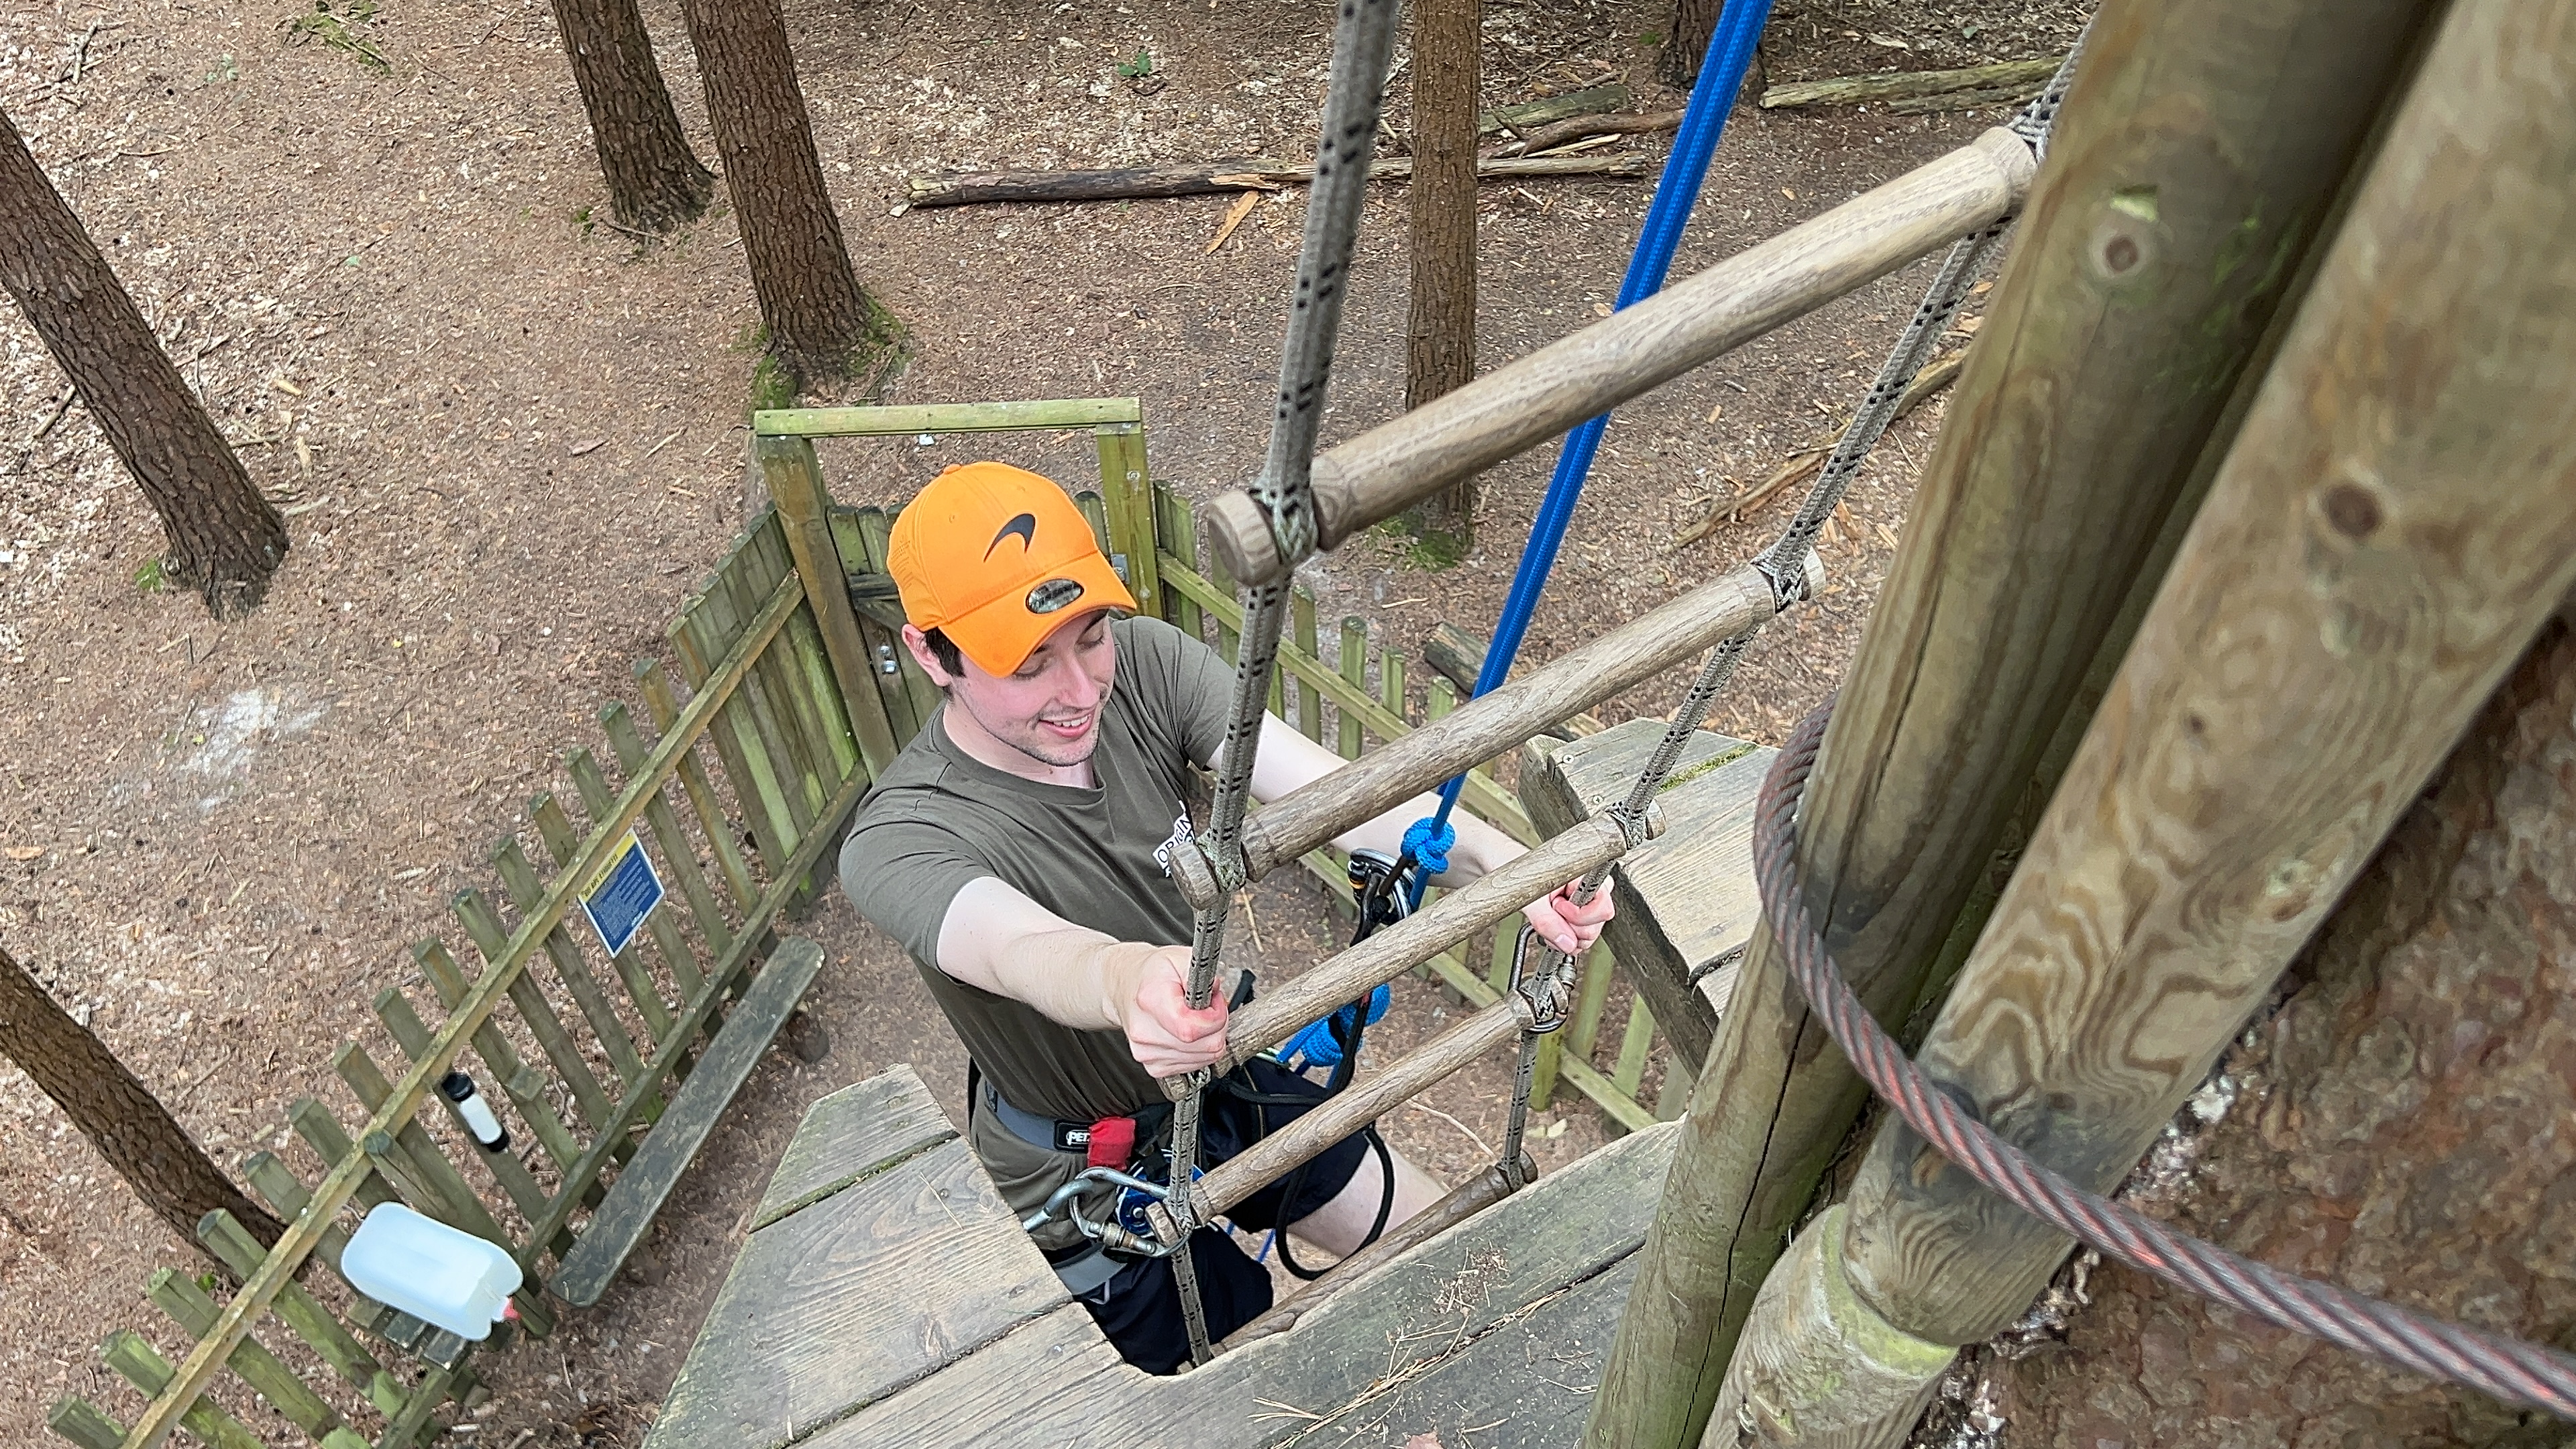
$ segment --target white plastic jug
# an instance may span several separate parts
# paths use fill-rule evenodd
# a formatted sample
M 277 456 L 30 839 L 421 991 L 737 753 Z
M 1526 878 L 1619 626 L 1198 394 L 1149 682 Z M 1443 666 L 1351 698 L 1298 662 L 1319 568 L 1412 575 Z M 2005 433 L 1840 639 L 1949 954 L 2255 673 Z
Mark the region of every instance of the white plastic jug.
M 486 1240 L 442 1224 L 393 1201 L 372 1208 L 342 1251 L 342 1274 L 358 1292 L 472 1341 L 486 1340 L 495 1322 L 517 1315 L 507 1299 L 522 1285 L 522 1272 L 507 1251 Z

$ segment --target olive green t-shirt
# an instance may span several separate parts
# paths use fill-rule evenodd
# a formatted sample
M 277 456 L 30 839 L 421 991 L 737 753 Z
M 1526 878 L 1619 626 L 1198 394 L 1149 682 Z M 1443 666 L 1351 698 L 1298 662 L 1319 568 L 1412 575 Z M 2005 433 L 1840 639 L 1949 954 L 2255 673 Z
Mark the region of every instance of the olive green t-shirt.
M 1192 940 L 1193 914 L 1164 866 L 1164 845 L 1179 830 L 1187 832 L 1191 767 L 1212 765 L 1223 741 L 1233 673 L 1208 646 L 1161 621 L 1138 617 L 1112 621 L 1116 668 L 1092 761 L 1097 784 L 1084 789 L 1029 781 L 974 760 L 950 741 L 941 710 L 902 750 L 863 803 L 840 857 L 841 884 L 860 913 L 904 945 L 971 1056 L 1004 1099 L 1029 1112 L 1073 1122 L 1127 1114 L 1164 1098 L 1132 1056 L 1122 1032 L 1080 1030 L 1054 1022 L 1030 1006 L 958 981 L 937 968 L 936 944 L 951 903 L 967 882 L 995 876 L 1063 919 L 1125 941 L 1184 946 Z

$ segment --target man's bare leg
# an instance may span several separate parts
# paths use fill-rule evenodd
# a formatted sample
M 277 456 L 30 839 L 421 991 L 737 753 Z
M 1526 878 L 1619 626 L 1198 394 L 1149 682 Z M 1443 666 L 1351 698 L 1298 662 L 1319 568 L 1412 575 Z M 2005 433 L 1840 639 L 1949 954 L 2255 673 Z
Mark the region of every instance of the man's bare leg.
M 1298 1238 L 1336 1257 L 1345 1257 L 1359 1249 L 1375 1221 L 1385 1189 L 1385 1175 L 1374 1150 L 1368 1151 L 1344 1188 L 1331 1201 L 1289 1227 Z M 1387 1232 L 1437 1202 L 1447 1191 L 1438 1182 L 1399 1153 L 1390 1152 L 1395 1170 L 1395 1198 L 1387 1216 Z

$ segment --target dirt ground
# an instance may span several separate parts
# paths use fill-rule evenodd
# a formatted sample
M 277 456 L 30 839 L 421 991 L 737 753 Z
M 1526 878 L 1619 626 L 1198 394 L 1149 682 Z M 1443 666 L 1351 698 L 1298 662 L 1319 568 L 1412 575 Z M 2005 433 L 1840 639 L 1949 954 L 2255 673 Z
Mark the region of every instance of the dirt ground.
M 161 546 L 155 519 L 14 310 L 0 325 L 0 939 L 89 1021 L 222 1161 L 283 1142 L 282 1107 L 303 1094 L 349 1105 L 327 1062 L 385 985 L 418 985 L 405 945 L 450 928 L 444 906 L 577 743 L 743 518 L 744 412 L 757 319 L 729 209 L 654 245 L 609 229 L 585 127 L 547 7 L 532 0 L 340 12 L 387 64 L 293 29 L 295 0 L 17 4 L 0 9 L 0 99 L 288 518 L 294 550 L 255 616 L 215 625 L 195 599 L 138 583 Z M 861 276 L 911 327 L 916 352 L 891 401 L 1141 394 L 1158 476 L 1201 499 L 1243 480 L 1259 460 L 1303 198 L 1282 193 L 1211 251 L 1226 199 L 897 213 L 905 174 L 948 167 L 1121 164 L 1307 150 L 1324 82 L 1329 9 L 1188 1 L 795 4 L 787 12 L 823 158 Z M 808 1101 L 903 1060 L 955 1098 L 963 1057 L 898 952 L 831 896 L 797 926 L 832 954 L 811 999 L 833 1051 L 813 1067 L 773 1052 L 665 1213 L 644 1272 L 544 1344 L 484 1363 L 497 1395 L 467 1442 L 499 1446 L 637 1443 L 719 1283 L 759 1184 Z M 1788 516 L 1784 500 L 1685 548 L 1672 533 L 1834 422 L 1861 389 L 1924 280 L 1918 265 L 1622 410 L 1526 648 L 1540 660 L 1757 551 Z M 19 1072 L 0 1071 L 0 1443 L 41 1444 L 45 1406 L 75 1392 L 129 1418 L 140 1401 L 94 1355 L 107 1327 L 133 1326 L 175 1355 L 186 1343 L 139 1296 L 152 1269 L 192 1261 Z M 1931 157 L 1999 117 L 1765 112 L 1739 107 L 1675 271 L 1681 276 Z M 1483 193 L 1481 354 L 1494 364 L 1606 314 L 1650 188 L 1632 180 L 1491 185 Z M 1833 583 L 1758 645 L 1715 726 L 1771 741 L 1832 685 L 1855 643 L 1939 414 L 1934 406 L 1895 428 L 1825 541 Z M 1783 0 L 1762 60 L 1770 79 L 1959 65 L 2054 52 L 2073 34 L 2079 5 Z M 1382 642 L 1410 651 L 1440 619 L 1487 631 L 1553 450 L 1488 474 L 1477 549 L 1455 570 L 1425 572 L 1394 543 L 1367 539 L 1309 570 L 1327 616 L 1365 614 Z M 1658 4 L 1488 0 L 1484 82 L 1489 105 L 1625 77 L 1651 108 Z M 1404 192 L 1387 187 L 1368 210 L 1327 435 L 1349 436 L 1400 406 Z M 1391 1119 L 1397 1145 L 1453 1179 L 1480 1168 L 1499 1130 L 1508 1071 L 1499 1060 Z M 853 444 L 825 455 L 844 502 L 898 500 L 957 450 Z M 1319 894 L 1288 879 L 1264 886 L 1248 918 L 1274 968 L 1291 969 L 1329 947 Z M 710 158 L 697 78 L 671 4 L 646 5 L 684 122 Z M 1537 1129 L 1545 1167 L 1599 1143 L 1599 1119 L 1570 1091 Z M 1408 980 L 1379 1051 L 1436 1031 L 1445 1007 Z M 1090 445 L 1075 433 L 1004 454 L 1079 477 Z M 1605 707 L 1610 719 L 1669 710 L 1679 674 Z M 1162 86 L 1132 87 L 1113 68 L 1142 48 Z M 278 1444 L 297 1434 L 262 1409 L 251 1422 Z

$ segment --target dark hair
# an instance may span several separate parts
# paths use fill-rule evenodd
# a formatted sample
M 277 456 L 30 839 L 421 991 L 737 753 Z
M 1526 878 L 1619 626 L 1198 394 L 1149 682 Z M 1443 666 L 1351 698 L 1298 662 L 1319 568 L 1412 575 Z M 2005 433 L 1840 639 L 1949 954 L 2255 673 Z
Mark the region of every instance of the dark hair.
M 962 676 L 964 672 L 963 660 L 959 649 L 944 633 L 940 628 L 935 627 L 924 631 L 924 643 L 945 672 L 953 678 Z

